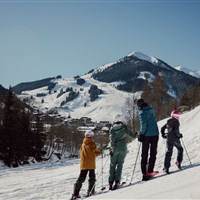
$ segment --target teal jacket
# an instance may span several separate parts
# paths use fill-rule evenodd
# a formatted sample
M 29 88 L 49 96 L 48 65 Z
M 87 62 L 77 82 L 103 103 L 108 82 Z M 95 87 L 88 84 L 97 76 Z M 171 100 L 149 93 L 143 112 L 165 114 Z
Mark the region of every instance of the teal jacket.
M 137 135 L 137 133 L 133 133 L 126 125 L 120 122 L 118 123 L 116 123 L 111 127 L 109 135 L 110 135 L 110 145 L 114 150 L 114 152 L 119 152 L 119 151 L 123 153 L 123 152 L 125 153 L 127 152 L 127 148 L 126 135 L 127 134 L 131 137 L 135 139 Z
M 141 107 L 139 111 L 140 130 L 140 133 L 146 136 L 154 136 L 159 135 L 159 130 L 157 124 L 155 113 L 152 107 L 147 104 L 144 105 L 146 106 Z

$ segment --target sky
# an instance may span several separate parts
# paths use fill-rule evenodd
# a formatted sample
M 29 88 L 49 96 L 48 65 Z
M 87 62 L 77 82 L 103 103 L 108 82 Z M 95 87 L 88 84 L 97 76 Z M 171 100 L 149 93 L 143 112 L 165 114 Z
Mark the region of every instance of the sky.
M 154 56 L 164 61 L 173 67 L 181 66 L 194 70 L 200 70 L 200 41 L 199 37 L 200 33 L 200 1 L 196 0 L 180 1 L 162 0 L 143 0 L 139 1 L 129 0 L 76 0 L 72 1 L 62 0 L 55 1 L 45 0 L 0 0 L 0 84 L 5 87 L 14 86 L 22 82 L 29 82 L 59 75 L 63 77 L 73 77 L 77 75 L 83 75 L 92 69 L 108 63 L 116 61 L 132 52 L 141 52 L 149 56 Z
M 177 150 L 174 148 L 172 157 L 170 170 L 171 174 L 167 175 L 161 171 L 164 164 L 164 157 L 166 150 L 166 140 L 161 137 L 159 138 L 157 156 L 155 167 L 154 169 L 159 171 L 159 174 L 152 180 L 145 182 L 141 182 L 142 175 L 140 167 L 141 157 L 140 159 L 141 149 L 135 166 L 136 157 L 139 147 L 139 142 L 135 140 L 128 144 L 128 152 L 123 166 L 122 175 L 122 181 L 126 181 L 127 185 L 120 189 L 108 192 L 108 178 L 110 161 L 108 152 L 104 151 L 104 157 L 97 157 L 96 162 L 96 192 L 100 192 L 101 187 L 106 187 L 105 193 L 93 196 L 86 200 L 94 199 L 98 200 L 103 199 L 109 200 L 114 199 L 175 199 L 199 199 L 200 197 L 199 183 L 200 177 L 200 158 L 199 154 L 200 144 L 200 138 L 199 134 L 200 126 L 200 106 L 199 106 L 189 112 L 185 113 L 180 116 L 180 130 L 183 135 L 182 142 L 184 150 L 183 163 L 182 161 L 183 170 L 177 170 L 175 163 L 176 162 Z M 74 182 L 75 183 L 78 178 L 80 168 L 79 159 L 68 160 L 67 158 L 60 160 L 54 156 L 49 161 L 32 164 L 15 168 L 4 168 L 3 163 L 0 161 L 0 175 L 1 179 L 0 184 L 0 199 L 5 200 L 64 200 L 69 199 L 72 195 Z M 88 181 L 88 176 L 81 189 L 80 194 L 82 197 L 87 193 Z M 158 122 L 159 129 L 166 123 L 167 119 Z M 135 169 L 132 180 L 131 179 L 134 165 Z

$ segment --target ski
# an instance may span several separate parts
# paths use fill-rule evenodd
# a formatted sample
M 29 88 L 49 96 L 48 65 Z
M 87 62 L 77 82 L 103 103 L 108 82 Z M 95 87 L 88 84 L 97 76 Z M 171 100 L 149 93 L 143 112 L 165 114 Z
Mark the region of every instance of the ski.
M 71 196 L 70 200 L 79 200 L 77 199 L 81 200 L 82 199 L 80 195 L 76 196 L 75 197 L 72 193 L 72 198 Z
M 159 171 L 154 171 L 151 173 L 148 174 L 153 177 L 159 174 Z
M 105 186 L 101 188 L 101 191 L 103 191 L 107 188 Z
M 126 181 L 124 181 L 118 185 L 118 187 L 112 189 L 111 191 L 117 190 L 118 189 L 122 187 L 126 184 Z
M 126 181 L 124 181 L 118 186 L 120 187 L 124 187 L 122 186 L 126 185 Z
M 84 199 L 92 196 L 96 196 L 110 191 L 105 187 L 102 187 L 100 191 L 96 191 L 94 194 L 88 195 L 89 194 L 85 195 L 82 195 L 83 198 L 80 199 Z

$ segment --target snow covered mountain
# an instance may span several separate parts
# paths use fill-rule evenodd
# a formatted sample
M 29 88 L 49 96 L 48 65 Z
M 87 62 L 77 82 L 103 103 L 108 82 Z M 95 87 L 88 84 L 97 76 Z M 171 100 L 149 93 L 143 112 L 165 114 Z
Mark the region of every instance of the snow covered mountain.
M 69 115 L 73 118 L 89 117 L 94 121 L 100 121 L 104 120 L 111 121 L 113 116 L 122 111 L 126 98 L 131 96 L 137 99 L 141 94 L 145 83 L 150 83 L 154 80 L 156 76 L 161 76 L 165 79 L 168 90 L 168 95 L 177 98 L 186 91 L 189 85 L 197 84 L 198 79 L 173 68 L 161 60 L 154 57 L 151 57 L 139 52 L 133 52 L 123 58 L 122 58 L 115 62 L 101 66 L 91 70 L 83 76 L 79 76 L 72 78 L 62 78 L 60 75 L 55 78 L 49 78 L 38 81 L 19 84 L 13 87 L 14 91 L 19 94 L 18 96 L 31 106 L 45 113 L 57 113 L 66 119 Z
M 135 140 L 128 145 L 128 151 L 123 168 L 122 175 L 122 180 L 127 182 L 127 186 L 115 191 L 111 191 L 105 190 L 105 193 L 93 196 L 87 199 L 149 199 L 199 199 L 200 197 L 199 183 L 200 177 L 200 158 L 199 154 L 200 144 L 200 137 L 199 133 L 200 127 L 200 106 L 199 106 L 189 112 L 182 114 L 180 118 L 180 130 L 183 135 L 182 144 L 184 144 L 184 149 L 183 170 L 178 170 L 175 165 L 177 153 L 176 149 L 174 149 L 170 168 L 171 174 L 167 175 L 162 173 L 165 152 L 166 150 L 166 140 L 160 137 L 158 145 L 158 150 L 155 170 L 159 170 L 160 174 L 155 179 L 145 182 L 141 182 L 140 155 L 137 163 L 131 184 L 129 185 L 133 168 L 138 150 L 139 143 Z M 4 169 L 0 162 L 0 175 L 1 179 L 0 184 L 0 199 L 5 200 L 13 199 L 18 200 L 61 200 L 70 199 L 73 190 L 73 186 L 77 179 L 79 174 L 79 159 L 67 159 L 63 160 L 58 160 L 55 162 L 33 164 L 28 166 L 21 166 L 17 168 L 6 168 Z M 96 191 L 100 191 L 102 185 L 108 188 L 108 178 L 110 161 L 109 156 L 106 152 L 102 160 L 101 156 L 97 158 L 96 169 L 97 182 L 96 183 Z M 87 192 L 88 181 L 86 180 L 83 184 L 80 194 L 83 197 Z M 163 125 L 167 119 L 158 122 L 159 130 Z M 192 163 L 191 166 L 188 157 L 188 155 Z M 103 174 L 102 171 L 102 163 L 103 165 Z
M 93 119 L 93 121 L 111 121 L 114 114 L 120 113 L 125 101 L 127 97 L 131 96 L 131 94 L 127 92 L 117 90 L 115 86 L 118 83 L 104 83 L 96 80 L 86 75 L 82 77 L 86 82 L 82 85 L 76 84 L 76 80 L 72 78 L 58 79 L 53 79 L 52 82 L 56 83 L 56 86 L 51 90 L 52 94 L 49 94 L 48 86 L 28 91 L 24 91 L 19 97 L 22 99 L 28 99 L 27 102 L 31 107 L 36 108 L 45 113 L 59 113 L 62 117 L 66 118 L 70 115 L 72 118 L 76 118 L 87 117 Z M 103 90 L 103 94 L 99 95 L 99 97 L 93 101 L 90 100 L 90 95 L 89 90 L 92 85 L 98 86 L 98 88 Z M 68 102 L 61 106 L 62 102 L 65 102 L 70 92 L 64 92 L 60 97 L 61 91 L 65 91 L 69 88 L 73 88 L 73 91 L 80 93 L 76 98 Z M 140 93 L 138 92 L 133 95 L 137 98 Z M 44 94 L 40 96 L 37 94 Z
M 200 78 L 200 71 L 196 71 L 190 70 L 181 66 L 176 67 L 174 68 L 180 71 L 183 71 L 185 73 L 190 74 L 190 75 L 195 77 Z

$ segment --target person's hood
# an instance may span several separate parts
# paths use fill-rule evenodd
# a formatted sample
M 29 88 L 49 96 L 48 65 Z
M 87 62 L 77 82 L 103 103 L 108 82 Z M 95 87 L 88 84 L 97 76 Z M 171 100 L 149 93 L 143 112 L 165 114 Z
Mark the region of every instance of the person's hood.
M 140 110 L 145 108 L 150 106 L 148 104 L 144 102 L 145 103 L 142 103 L 139 107 Z
M 87 144 L 86 145 L 92 142 L 94 142 L 94 138 L 90 137 L 91 138 L 88 137 L 86 137 L 83 139 L 83 143 Z
M 114 131 L 115 130 L 116 131 L 122 129 L 124 126 L 124 124 L 120 122 L 118 123 L 114 123 L 112 127 Z

